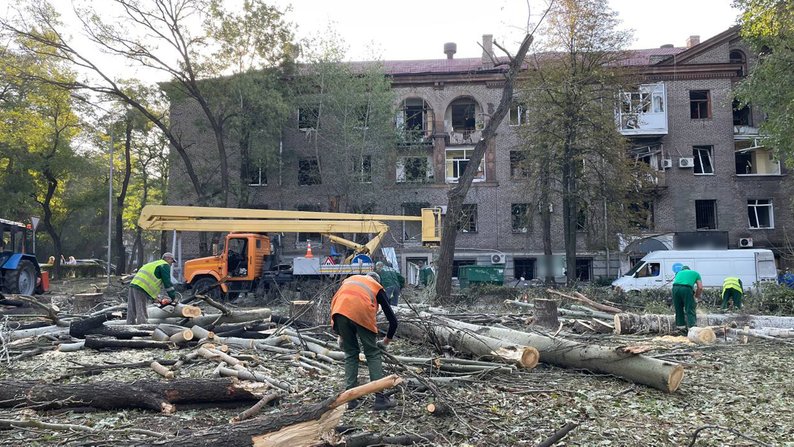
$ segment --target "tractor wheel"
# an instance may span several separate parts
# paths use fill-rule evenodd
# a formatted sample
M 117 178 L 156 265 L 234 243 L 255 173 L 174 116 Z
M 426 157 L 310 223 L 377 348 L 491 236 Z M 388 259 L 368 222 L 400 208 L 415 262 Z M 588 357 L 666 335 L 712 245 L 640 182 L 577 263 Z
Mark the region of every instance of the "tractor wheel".
M 5 272 L 5 280 L 4 282 L 9 293 L 13 293 L 25 295 L 33 295 L 35 291 L 37 279 L 35 267 L 29 260 L 21 260 L 18 265 L 16 270 L 9 270 Z
M 211 277 L 205 276 L 197 279 L 191 285 L 194 294 L 203 294 L 217 301 L 221 300 L 224 295 L 219 285 L 215 285 L 218 281 Z

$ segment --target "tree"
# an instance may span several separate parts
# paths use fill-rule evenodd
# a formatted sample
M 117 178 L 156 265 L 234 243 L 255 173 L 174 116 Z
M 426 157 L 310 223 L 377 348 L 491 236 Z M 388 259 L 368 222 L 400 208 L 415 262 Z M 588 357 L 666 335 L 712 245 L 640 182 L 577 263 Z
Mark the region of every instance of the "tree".
M 524 142 L 530 175 L 535 181 L 536 200 L 542 212 L 547 272 L 547 281 L 553 280 L 549 272 L 551 251 L 551 207 L 557 197 L 561 200 L 566 275 L 569 285 L 576 280 L 577 231 L 605 234 L 597 229 L 626 213 L 625 199 L 630 192 L 642 190 L 644 167 L 633 165 L 627 155 L 625 138 L 618 132 L 613 118 L 619 104 L 619 91 L 633 88 L 633 76 L 620 68 L 631 34 L 617 30 L 616 12 L 609 10 L 605 0 L 560 0 L 553 7 L 543 29 L 541 47 L 532 59 L 524 81 L 521 85 L 520 102 L 527 105 L 527 121 L 520 131 Z M 623 225 L 615 225 L 616 232 Z
M 499 104 L 482 131 L 482 139 L 477 142 L 462 175 L 458 178 L 458 183 L 449 190 L 446 217 L 443 221 L 442 237 L 437 264 L 436 291 L 436 299 L 442 302 L 449 300 L 452 288 L 451 283 L 457 226 L 463 215 L 462 210 L 463 203 L 487 148 L 496 134 L 496 130 L 509 111 L 513 98 L 514 84 L 524 64 L 529 47 L 533 40 L 532 34 L 528 34 L 524 38 L 519 48 L 514 56 L 498 44 L 494 44 L 507 55 L 509 61 L 504 75 L 505 81 Z M 495 66 L 506 65 L 502 63 L 495 63 Z
M 324 38 L 308 41 L 304 47 L 305 70 L 293 81 L 293 90 L 302 119 L 307 116 L 305 132 L 317 164 L 316 175 L 327 193 L 331 211 L 343 211 L 364 212 L 369 205 L 351 200 L 350 195 L 361 183 L 371 183 L 373 176 L 381 174 L 382 161 L 389 159 L 388 151 L 392 149 L 396 141 L 396 132 L 394 128 L 394 94 L 380 62 L 352 63 L 343 63 L 345 53 L 343 40 L 330 29 L 323 34 Z
M 740 20 L 741 26 L 741 35 L 759 55 L 758 63 L 751 69 L 749 75 L 739 86 L 737 93 L 744 105 L 751 104 L 758 107 L 767 115 L 760 127 L 761 133 L 769 146 L 773 147 L 781 157 L 791 162 L 794 151 L 794 74 L 791 69 L 794 64 L 794 5 L 791 1 L 781 0 L 734 0 L 734 6 L 743 10 Z
M 4 74 L 0 107 L 0 158 L 2 193 L 7 212 L 11 212 L 18 216 L 28 216 L 31 212 L 41 213 L 41 225 L 53 244 L 56 261 L 56 277 L 59 273 L 58 261 L 63 251 L 61 232 L 72 212 L 71 203 L 77 203 L 88 196 L 93 189 L 89 181 L 83 181 L 81 174 L 86 174 L 93 167 L 89 157 L 78 155 L 70 144 L 78 132 L 79 122 L 72 108 L 70 95 L 68 91 L 26 76 L 31 73 L 39 75 L 45 74 L 62 82 L 69 82 L 73 75 L 63 67 L 59 58 L 55 57 L 37 59 L 6 49 L 0 55 L 0 65 Z

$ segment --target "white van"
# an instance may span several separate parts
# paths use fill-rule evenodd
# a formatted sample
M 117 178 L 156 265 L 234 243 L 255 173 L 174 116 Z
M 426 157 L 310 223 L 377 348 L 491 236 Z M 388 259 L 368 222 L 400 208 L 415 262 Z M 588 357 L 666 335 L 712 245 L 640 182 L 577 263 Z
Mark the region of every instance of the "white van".
M 755 287 L 760 282 L 774 282 L 777 278 L 777 269 L 772 251 L 767 249 L 737 249 L 733 250 L 661 250 L 652 252 L 643 257 L 628 273 L 612 282 L 613 289 L 627 292 L 658 288 L 671 288 L 675 274 L 686 265 L 701 274 L 704 288 L 720 288 L 725 278 L 731 276 L 740 278 L 746 291 Z

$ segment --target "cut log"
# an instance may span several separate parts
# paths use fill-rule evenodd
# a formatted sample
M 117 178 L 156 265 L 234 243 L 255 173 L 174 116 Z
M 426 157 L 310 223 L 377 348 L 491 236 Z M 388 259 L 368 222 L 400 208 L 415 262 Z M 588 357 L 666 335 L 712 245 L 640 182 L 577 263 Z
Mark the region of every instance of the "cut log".
M 70 322 L 69 329 L 69 334 L 75 338 L 84 338 L 88 331 L 101 327 L 103 323 L 111 318 L 111 314 L 101 314 L 96 316 L 84 318 Z
M 103 293 L 80 293 L 73 296 L 73 306 L 72 313 L 77 314 L 83 314 L 90 311 L 102 303 L 104 299 Z
M 101 382 L 60 384 L 29 381 L 0 381 L 0 408 L 25 407 L 40 410 L 79 407 L 89 407 L 106 410 L 113 409 L 138 408 L 173 413 L 176 409 L 175 404 L 226 402 L 249 402 L 261 399 L 267 387 L 261 384 L 238 381 L 227 379 L 183 379 L 165 382 L 161 381 L 145 380 L 130 383 L 105 381 Z
M 11 331 L 5 341 L 10 341 L 19 340 L 31 337 L 36 337 L 42 335 L 52 335 L 56 336 L 61 335 L 67 335 L 69 331 L 68 328 L 52 325 L 38 328 L 15 330 Z
M 332 434 L 345 410 L 344 404 L 351 400 L 395 386 L 403 381 L 398 376 L 393 375 L 346 391 L 334 398 L 330 398 L 323 402 L 272 415 L 258 417 L 232 425 L 221 425 L 209 428 L 208 430 L 160 442 L 149 443 L 145 445 L 166 445 L 170 447 L 219 447 L 232 446 L 283 447 L 310 446 L 319 444 L 324 437 Z
M 181 344 L 186 343 L 194 338 L 193 332 L 189 329 L 184 329 L 183 331 L 173 334 L 169 339 L 170 343 Z
M 533 347 L 519 345 L 502 340 L 443 325 L 431 325 L 429 328 L 439 340 L 463 352 L 479 357 L 490 357 L 509 364 L 515 364 L 526 369 L 534 368 L 537 364 L 540 356 L 537 349 Z
M 673 392 L 677 390 L 683 377 L 684 369 L 681 365 L 662 360 L 640 355 L 636 355 L 607 347 L 594 345 L 587 345 L 558 338 L 504 328 L 486 327 L 421 313 L 421 317 L 434 319 L 449 326 L 497 338 L 520 345 L 535 347 L 540 352 L 540 362 L 564 367 L 589 370 L 593 372 L 610 374 L 629 381 L 645 385 L 668 392 Z M 412 313 L 404 312 L 406 316 L 416 316 Z
M 271 314 L 271 310 L 267 308 L 258 308 L 260 309 L 236 310 L 227 315 L 219 314 L 209 314 L 193 318 L 191 318 L 187 326 L 197 325 L 210 330 L 214 329 L 214 326 L 225 323 L 237 323 L 261 320 L 269 320 Z
M 174 306 L 166 306 L 162 308 L 158 306 L 149 306 L 147 309 L 149 319 L 158 320 L 169 318 L 195 318 L 202 315 L 202 311 L 200 307 L 178 303 Z
M 699 344 L 711 344 L 715 342 L 716 336 L 714 332 L 711 328 L 707 327 L 691 327 L 688 332 L 687 338 L 694 343 Z
M 169 335 L 159 328 L 156 328 L 152 333 L 151 338 L 156 341 L 162 341 L 160 342 L 169 341 Z
M 289 310 L 290 318 L 294 320 L 298 320 L 314 322 L 315 320 L 315 306 L 313 301 L 303 300 L 290 301 L 290 308 Z
M 590 323 L 591 325 L 597 333 L 612 333 L 616 330 L 613 325 L 598 319 L 592 319 Z
M 122 340 L 106 338 L 95 336 L 87 336 L 85 340 L 85 348 L 98 349 L 171 349 L 175 347 L 173 343 L 160 341 L 148 340 Z
M 655 334 L 674 334 L 678 333 L 675 323 L 674 315 L 635 314 L 627 313 L 622 313 L 614 315 L 615 333 L 620 334 L 650 333 Z M 697 316 L 697 326 L 702 327 L 712 326 L 733 325 L 739 327 L 747 325 L 752 328 L 773 328 L 794 329 L 794 317 L 774 316 L 757 316 L 741 314 L 708 314 Z
M 451 413 L 451 408 L 447 405 L 443 403 L 437 402 L 427 404 L 426 409 L 427 411 L 434 416 L 445 416 Z
M 160 375 L 167 379 L 174 379 L 174 373 L 158 362 L 155 361 L 150 364 L 151 369 Z
M 534 323 L 540 326 L 552 329 L 556 329 L 559 325 L 557 307 L 557 303 L 555 300 L 543 299 L 534 299 L 534 310 L 535 308 L 534 317 Z

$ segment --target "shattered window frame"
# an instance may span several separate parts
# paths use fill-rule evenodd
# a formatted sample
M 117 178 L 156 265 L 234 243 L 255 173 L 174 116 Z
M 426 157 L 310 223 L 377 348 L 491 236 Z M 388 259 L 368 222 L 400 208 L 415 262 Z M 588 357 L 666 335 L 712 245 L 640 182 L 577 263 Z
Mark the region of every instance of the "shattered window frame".
M 748 229 L 774 229 L 774 207 L 772 199 L 747 199 L 748 217 Z

